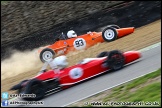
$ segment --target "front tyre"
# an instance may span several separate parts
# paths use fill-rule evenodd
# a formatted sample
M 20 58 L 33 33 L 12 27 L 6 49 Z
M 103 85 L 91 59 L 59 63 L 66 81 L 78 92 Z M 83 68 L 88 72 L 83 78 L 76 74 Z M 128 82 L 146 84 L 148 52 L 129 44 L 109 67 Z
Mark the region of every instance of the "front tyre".
M 123 54 L 123 53 L 118 50 L 112 50 L 114 51 L 110 51 L 106 61 L 108 66 L 110 69 L 115 71 L 120 69 L 123 68 L 125 62 L 125 58 Z
M 40 54 L 40 59 L 43 63 L 49 61 L 53 59 L 55 54 L 53 50 L 49 48 L 46 48 L 42 50 Z
M 102 33 L 102 37 L 105 41 L 110 42 L 116 40 L 117 38 L 118 33 L 117 32 L 115 28 L 111 27 L 108 27 L 104 29 Z

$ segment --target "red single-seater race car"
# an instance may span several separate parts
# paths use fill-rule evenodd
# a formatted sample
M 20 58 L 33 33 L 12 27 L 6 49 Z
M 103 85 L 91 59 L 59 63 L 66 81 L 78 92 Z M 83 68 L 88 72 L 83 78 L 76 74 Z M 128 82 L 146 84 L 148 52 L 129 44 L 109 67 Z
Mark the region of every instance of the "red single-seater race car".
M 11 90 L 18 90 L 19 95 L 20 94 L 34 94 L 37 96 L 32 98 L 26 97 L 22 99 L 29 100 L 39 100 L 46 96 L 50 93 L 52 92 L 53 93 L 62 90 L 66 89 L 81 82 L 91 78 L 100 74 L 108 72 L 110 70 L 116 71 L 122 68 L 127 64 L 137 60 L 141 57 L 141 53 L 137 51 L 132 51 L 122 52 L 118 50 L 113 50 L 111 51 L 106 51 L 102 52 L 95 58 L 86 58 L 79 62 L 75 65 L 68 67 L 67 68 L 68 63 L 66 60 L 66 56 L 59 56 L 54 59 L 50 61 L 45 62 L 45 63 L 40 72 L 34 77 L 30 79 L 25 80 L 16 85 L 11 88 Z M 47 70 L 46 68 L 49 64 L 52 69 L 51 70 Z

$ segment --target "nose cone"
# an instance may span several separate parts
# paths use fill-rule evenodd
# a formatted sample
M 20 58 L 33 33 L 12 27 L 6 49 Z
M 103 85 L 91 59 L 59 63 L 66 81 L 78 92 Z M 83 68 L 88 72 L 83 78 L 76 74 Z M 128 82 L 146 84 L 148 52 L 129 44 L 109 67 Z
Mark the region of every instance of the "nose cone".
M 125 59 L 125 63 L 129 63 L 142 57 L 141 53 L 138 51 L 129 51 L 124 53 Z
M 134 27 L 130 27 L 126 28 L 116 29 L 118 33 L 118 36 L 119 38 L 126 35 L 133 33 L 135 29 Z
M 131 27 L 132 31 L 132 34 L 134 32 L 135 28 L 133 27 Z
M 136 51 L 138 58 L 141 58 L 142 56 L 142 54 L 138 51 Z
M 132 51 L 132 58 L 137 59 L 141 58 L 142 56 L 140 52 L 138 51 Z

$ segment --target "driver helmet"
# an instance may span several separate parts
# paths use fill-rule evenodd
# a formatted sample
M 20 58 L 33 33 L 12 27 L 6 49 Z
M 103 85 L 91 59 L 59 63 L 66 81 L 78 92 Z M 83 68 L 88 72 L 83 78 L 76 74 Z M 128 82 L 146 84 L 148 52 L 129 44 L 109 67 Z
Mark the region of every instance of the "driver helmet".
M 62 69 L 66 67 L 67 67 L 68 63 L 67 61 L 67 57 L 63 55 L 61 56 L 57 56 L 59 57 L 53 58 L 55 59 L 51 61 L 50 65 L 52 69 Z
M 67 32 L 68 39 L 69 38 L 77 37 L 77 33 L 76 35 L 75 31 L 71 30 Z

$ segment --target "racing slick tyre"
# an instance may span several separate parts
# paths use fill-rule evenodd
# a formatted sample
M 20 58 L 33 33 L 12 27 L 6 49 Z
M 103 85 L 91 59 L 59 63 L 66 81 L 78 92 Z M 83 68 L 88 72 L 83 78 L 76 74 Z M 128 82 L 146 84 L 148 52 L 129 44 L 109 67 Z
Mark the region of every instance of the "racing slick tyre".
M 24 92 L 26 94 L 35 94 L 35 97 L 27 97 L 23 98 L 24 100 L 33 101 L 37 101 L 43 98 L 45 94 L 45 87 L 40 80 L 34 79 L 32 79 L 26 86 Z
M 49 48 L 46 48 L 42 50 L 40 54 L 40 59 L 43 63 L 53 59 L 55 54 L 53 50 Z
M 125 58 L 123 54 L 121 54 L 123 53 L 118 50 L 112 50 L 114 51 L 110 51 L 107 58 L 106 63 L 107 61 L 107 65 L 111 70 L 115 71 L 120 69 L 123 68 L 125 62 Z
M 118 33 L 117 32 L 115 28 L 111 27 L 108 27 L 104 29 L 102 33 L 102 37 L 105 41 L 110 42 L 116 40 L 117 38 Z
M 117 25 L 111 24 L 113 25 L 109 25 L 106 27 L 112 27 L 116 29 L 120 29 L 121 28 Z
M 18 94 L 23 94 L 24 92 L 24 87 L 19 88 L 21 89 L 18 89 Z M 19 83 L 20 85 L 21 86 L 23 85 L 21 84 L 23 84 L 28 81 L 30 80 L 24 80 Z
M 108 51 L 105 51 L 101 52 L 101 53 L 97 55 L 97 58 L 108 56 L 109 51 L 108 53 Z

